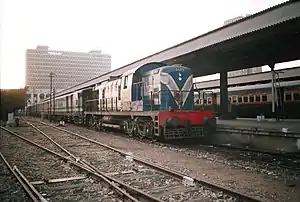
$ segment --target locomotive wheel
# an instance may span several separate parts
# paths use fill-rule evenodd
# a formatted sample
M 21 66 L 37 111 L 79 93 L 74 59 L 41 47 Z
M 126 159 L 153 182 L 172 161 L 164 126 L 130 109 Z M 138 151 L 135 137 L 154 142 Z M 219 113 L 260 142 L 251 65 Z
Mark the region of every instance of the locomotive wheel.
M 153 134 L 151 140 L 153 142 L 158 142 L 159 140 L 159 136 L 157 136 Z
M 139 135 L 140 139 L 142 139 L 147 136 L 146 129 L 147 131 L 147 123 L 143 123 L 143 125 L 141 126 L 138 124 L 136 124 L 137 134 Z
M 154 135 L 154 127 L 153 125 L 153 130 L 151 138 L 152 143 L 153 142 L 160 142 L 164 140 L 162 136 L 160 135 L 164 133 L 163 131 L 165 129 L 161 127 L 159 129 L 159 136 Z M 153 124 L 152 122 L 151 124 Z
M 134 134 L 134 125 L 132 121 L 130 120 L 128 120 L 124 122 L 124 128 L 125 134 L 126 132 L 129 136 L 133 136 Z
M 132 126 L 132 130 L 130 134 L 128 135 L 132 137 L 133 136 L 136 134 L 138 134 L 138 128 L 136 127 L 138 127 L 136 123 L 133 121 L 131 122 Z
M 96 125 L 95 128 L 96 126 L 96 131 L 101 131 L 102 127 L 102 125 L 101 120 L 97 120 L 99 121 L 96 121 Z
M 154 130 L 154 126 L 152 122 L 149 122 L 145 124 L 144 128 L 145 136 L 151 138 L 149 137 L 154 137 L 154 132 L 153 134 Z

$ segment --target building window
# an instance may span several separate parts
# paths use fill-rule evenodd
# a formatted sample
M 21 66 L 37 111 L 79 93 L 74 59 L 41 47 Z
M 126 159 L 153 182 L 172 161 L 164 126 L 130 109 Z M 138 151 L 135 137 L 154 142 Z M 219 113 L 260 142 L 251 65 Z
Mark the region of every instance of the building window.
M 238 102 L 241 103 L 242 103 L 242 97 L 240 95 L 238 98 Z
M 260 102 L 261 98 L 260 95 L 256 95 L 255 97 L 255 101 L 258 102 Z

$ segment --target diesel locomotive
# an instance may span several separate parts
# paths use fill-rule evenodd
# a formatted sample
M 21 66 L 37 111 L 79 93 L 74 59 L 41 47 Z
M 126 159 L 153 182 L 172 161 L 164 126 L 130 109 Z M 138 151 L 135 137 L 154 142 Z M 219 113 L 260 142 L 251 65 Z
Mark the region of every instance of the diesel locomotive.
M 42 115 L 49 118 L 61 119 L 78 124 L 85 125 L 100 130 L 106 127 L 117 128 L 122 130 L 130 136 L 137 136 L 150 138 L 154 140 L 163 139 L 167 140 L 174 139 L 197 138 L 214 131 L 216 127 L 216 121 L 213 110 L 195 109 L 194 101 L 193 74 L 190 68 L 180 65 L 169 65 L 158 62 L 151 62 L 130 70 L 118 76 L 115 76 L 87 88 L 83 89 L 79 89 L 71 93 L 54 96 L 51 101 L 49 97 L 37 104 L 27 107 L 27 113 L 31 115 Z

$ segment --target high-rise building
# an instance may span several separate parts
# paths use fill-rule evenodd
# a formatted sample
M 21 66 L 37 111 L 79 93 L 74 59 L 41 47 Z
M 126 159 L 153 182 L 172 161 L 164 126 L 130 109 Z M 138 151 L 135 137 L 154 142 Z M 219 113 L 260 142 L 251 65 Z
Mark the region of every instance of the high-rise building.
M 87 52 L 78 52 L 64 51 L 50 50 L 48 46 L 37 46 L 37 49 L 27 49 L 26 54 L 26 86 L 29 88 L 27 93 L 28 99 L 27 104 L 31 104 L 35 102 L 39 102 L 40 100 L 50 96 L 50 73 L 53 72 L 52 83 L 52 87 L 57 92 L 95 77 L 108 72 L 111 71 L 111 55 L 105 54 L 98 50 Z
M 240 76 L 244 75 L 257 73 L 262 72 L 262 67 L 252 67 L 254 68 L 245 69 L 234 71 L 228 72 L 228 77 Z M 229 19 L 225 21 L 224 20 L 224 25 L 230 24 L 239 20 L 244 19 L 242 18 L 247 17 L 251 15 L 249 14 L 244 15 L 246 16 L 241 16 L 243 15 L 230 19 Z

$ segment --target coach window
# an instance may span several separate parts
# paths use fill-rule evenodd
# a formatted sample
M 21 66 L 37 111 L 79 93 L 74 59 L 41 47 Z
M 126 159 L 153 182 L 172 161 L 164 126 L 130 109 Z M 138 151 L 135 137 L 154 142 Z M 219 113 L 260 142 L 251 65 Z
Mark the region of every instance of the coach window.
M 237 97 L 235 96 L 231 97 L 233 98 L 233 103 L 236 103 L 237 101 Z
M 240 96 L 238 96 L 238 103 L 242 103 L 242 97 Z
M 299 101 L 300 99 L 300 93 L 298 92 L 294 92 L 294 99 L 295 101 Z
M 128 81 L 128 76 L 125 76 L 124 81 L 124 85 L 123 89 L 127 89 Z
M 202 105 L 203 105 L 203 99 L 201 97 L 199 100 L 199 104 Z
M 287 101 L 291 101 L 292 100 L 292 96 L 290 92 L 287 92 L 285 95 L 286 102 Z
M 267 95 L 262 95 L 262 102 L 267 102 Z
M 207 98 L 207 103 L 208 105 L 212 104 L 212 98 L 210 97 Z
M 261 100 L 261 99 L 260 95 L 256 95 L 255 97 L 255 101 L 258 102 L 262 101 Z
M 250 102 L 254 102 L 254 96 L 250 95 L 252 96 L 249 96 L 249 100 Z
M 102 91 L 102 97 L 104 100 L 105 96 L 105 87 Z
M 118 89 L 118 100 L 121 100 L 121 86 L 119 84 Z

